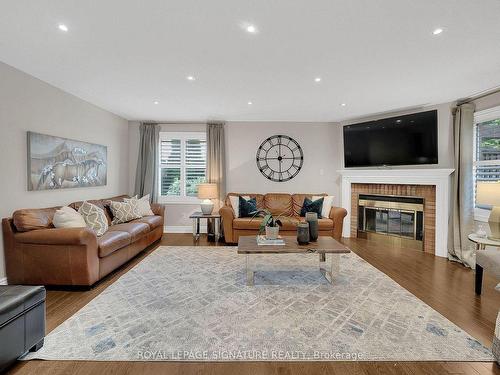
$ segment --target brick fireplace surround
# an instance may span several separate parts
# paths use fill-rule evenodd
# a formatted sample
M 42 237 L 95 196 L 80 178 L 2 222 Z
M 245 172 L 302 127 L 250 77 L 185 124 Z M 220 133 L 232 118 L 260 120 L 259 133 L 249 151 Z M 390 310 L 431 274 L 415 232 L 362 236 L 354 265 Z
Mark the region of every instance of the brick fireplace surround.
M 341 176 L 341 204 L 348 212 L 345 225 L 343 231 L 343 237 L 356 237 L 358 198 L 358 194 L 372 194 L 424 197 L 424 251 L 443 257 L 447 257 L 448 226 L 450 209 L 451 177 L 454 169 L 431 168 L 399 169 L 379 168 L 375 169 L 344 169 L 337 171 Z
M 435 254 L 435 211 L 436 205 L 435 186 L 431 185 L 410 185 L 388 184 L 369 184 L 353 183 L 351 186 L 351 209 L 350 232 L 350 237 L 357 237 L 358 217 L 358 198 L 359 194 L 374 194 L 378 195 L 418 197 L 424 199 L 424 238 L 423 251 Z

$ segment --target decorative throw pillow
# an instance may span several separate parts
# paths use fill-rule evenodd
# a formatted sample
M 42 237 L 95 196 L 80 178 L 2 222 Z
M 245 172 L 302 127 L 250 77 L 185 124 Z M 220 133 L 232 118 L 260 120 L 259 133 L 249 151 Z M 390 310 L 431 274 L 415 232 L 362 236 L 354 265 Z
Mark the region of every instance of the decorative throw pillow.
M 138 200 L 133 199 L 125 202 L 110 201 L 110 208 L 112 212 L 113 216 L 112 225 L 128 222 L 132 220 L 137 219 L 142 217 L 139 211 Z
M 240 217 L 239 206 L 239 198 L 240 196 L 231 195 L 229 197 L 231 205 L 235 214 L 235 217 L 238 218 Z M 251 198 L 248 196 L 242 196 L 245 200 L 249 200 Z
M 324 199 L 322 198 L 315 200 L 314 201 L 306 197 L 304 200 L 301 210 L 300 216 L 304 217 L 307 212 L 316 212 L 318 215 L 318 219 L 322 218 L 322 208 Z
M 150 216 L 154 215 L 154 214 L 151 208 L 150 201 L 150 195 L 148 194 L 139 199 L 137 198 L 138 196 L 137 195 L 131 198 L 124 198 L 124 201 L 127 202 L 132 200 L 136 200 L 141 217 L 146 216 Z
M 53 220 L 53 225 L 57 228 L 70 228 L 87 227 L 86 223 L 82 215 L 72 208 L 67 206 L 64 206 L 57 210 L 54 215 Z
M 330 211 L 333 206 L 333 204 L 334 196 L 329 195 L 327 196 L 313 196 L 312 199 L 314 201 L 322 198 L 324 199 L 322 209 L 321 216 L 324 218 L 328 218 L 330 214 Z
M 256 199 L 255 197 L 247 200 L 240 196 L 239 197 L 239 213 L 240 217 L 253 217 L 255 214 L 257 210 L 257 206 Z
M 108 222 L 104 210 L 99 207 L 95 205 L 85 201 L 80 207 L 78 211 L 84 219 L 87 227 L 94 230 L 98 236 L 102 236 L 108 229 Z

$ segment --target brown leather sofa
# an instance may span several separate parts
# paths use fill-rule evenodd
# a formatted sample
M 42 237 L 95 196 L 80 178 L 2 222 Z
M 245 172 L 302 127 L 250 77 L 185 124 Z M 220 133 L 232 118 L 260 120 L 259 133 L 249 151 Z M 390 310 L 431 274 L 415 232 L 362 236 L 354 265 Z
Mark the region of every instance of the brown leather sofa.
M 23 209 L 14 212 L 12 218 L 4 218 L 2 221 L 7 278 L 9 284 L 42 285 L 75 286 L 90 286 L 135 256 L 147 247 L 162 237 L 164 225 L 164 208 L 156 204 L 151 205 L 155 216 L 146 216 L 124 224 L 111 225 L 112 216 L 109 206 L 109 200 L 122 201 L 125 195 L 106 199 L 88 201 L 104 209 L 110 226 L 104 235 L 97 237 L 93 230 L 86 228 L 54 228 L 52 221 L 55 212 L 59 207 L 36 209 Z M 75 202 L 68 205 L 77 210 L 83 202 Z
M 305 197 L 312 198 L 313 195 L 324 196 L 328 194 L 297 194 L 275 193 L 262 194 L 246 193 L 230 193 L 226 195 L 225 204 L 219 211 L 222 221 L 226 243 L 237 243 L 240 236 L 257 234 L 261 219 L 257 218 L 235 218 L 234 212 L 230 202 L 229 196 L 236 196 L 240 195 L 245 196 L 255 197 L 258 209 L 266 209 L 275 214 L 282 214 L 294 220 L 284 220 L 282 228 L 280 230 L 280 234 L 286 236 L 296 236 L 296 225 L 297 221 L 304 221 L 304 218 L 299 216 L 303 203 Z M 343 220 L 347 213 L 344 208 L 332 207 L 328 218 L 319 219 L 319 236 L 331 236 L 338 240 L 341 239 Z

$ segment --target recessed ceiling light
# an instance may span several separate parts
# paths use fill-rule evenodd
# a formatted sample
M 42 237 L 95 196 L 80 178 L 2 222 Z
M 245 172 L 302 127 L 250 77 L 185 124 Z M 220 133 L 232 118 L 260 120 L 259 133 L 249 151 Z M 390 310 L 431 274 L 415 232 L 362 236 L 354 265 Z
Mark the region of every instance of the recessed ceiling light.
M 246 26 L 246 31 L 250 33 L 256 33 L 257 31 L 256 27 L 253 25 L 250 25 Z
M 68 31 L 68 27 L 64 24 L 59 24 L 58 26 L 59 30 L 66 32 Z
M 254 103 L 252 101 L 247 101 L 249 102 L 246 104 L 251 105 Z
M 316 82 L 320 82 L 322 80 L 321 77 L 317 77 L 313 80 Z
M 159 101 L 156 100 L 153 102 L 155 105 L 159 104 Z
M 186 79 L 190 81 L 194 81 L 195 79 L 195 77 L 191 75 L 187 76 Z
M 438 35 L 442 33 L 443 31 L 443 29 L 441 28 L 437 28 L 433 31 L 433 35 Z
M 345 107 L 346 105 L 346 103 L 341 103 L 341 106 Z

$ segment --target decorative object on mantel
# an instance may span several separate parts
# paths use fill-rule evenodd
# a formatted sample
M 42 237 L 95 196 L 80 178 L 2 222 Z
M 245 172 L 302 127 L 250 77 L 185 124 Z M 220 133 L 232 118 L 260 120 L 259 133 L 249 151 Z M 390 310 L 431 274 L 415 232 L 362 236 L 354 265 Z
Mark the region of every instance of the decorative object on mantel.
M 217 185 L 216 183 L 203 183 L 198 185 L 198 198 L 203 200 L 201 203 L 201 209 L 204 215 L 208 215 L 212 214 L 214 203 L 210 200 L 218 198 Z
M 488 222 L 490 229 L 491 234 L 487 237 L 493 240 L 500 240 L 500 181 L 491 182 L 479 181 L 476 184 L 476 204 L 483 205 L 492 206 L 491 212 L 489 216 Z
M 302 167 L 304 158 L 302 149 L 298 143 L 291 137 L 284 135 L 275 135 L 264 140 L 258 149 L 256 157 L 257 165 L 261 173 L 268 179 L 275 182 L 284 182 L 290 180 L 296 176 Z
M 95 144 L 64 138 L 32 132 L 27 132 L 28 166 L 28 190 L 31 191 L 107 185 L 107 146 Z
M 310 241 L 309 227 L 309 223 L 307 222 L 302 222 L 297 225 L 297 241 L 300 245 L 304 245 L 309 243 Z
M 318 232 L 318 214 L 315 212 L 307 212 L 305 215 L 305 221 L 308 223 L 309 227 L 309 231 L 310 241 L 317 241 L 319 233 Z
M 429 168 L 413 169 L 343 169 L 336 171 L 342 176 L 341 181 L 341 206 L 347 210 L 346 222 L 350 224 L 352 211 L 351 208 L 351 185 L 356 183 L 365 184 L 386 184 L 411 185 L 426 185 L 435 186 L 435 234 L 434 247 L 436 256 L 448 257 L 448 220 L 450 209 L 450 176 L 455 169 Z M 350 225 L 343 225 L 343 237 L 351 237 Z

